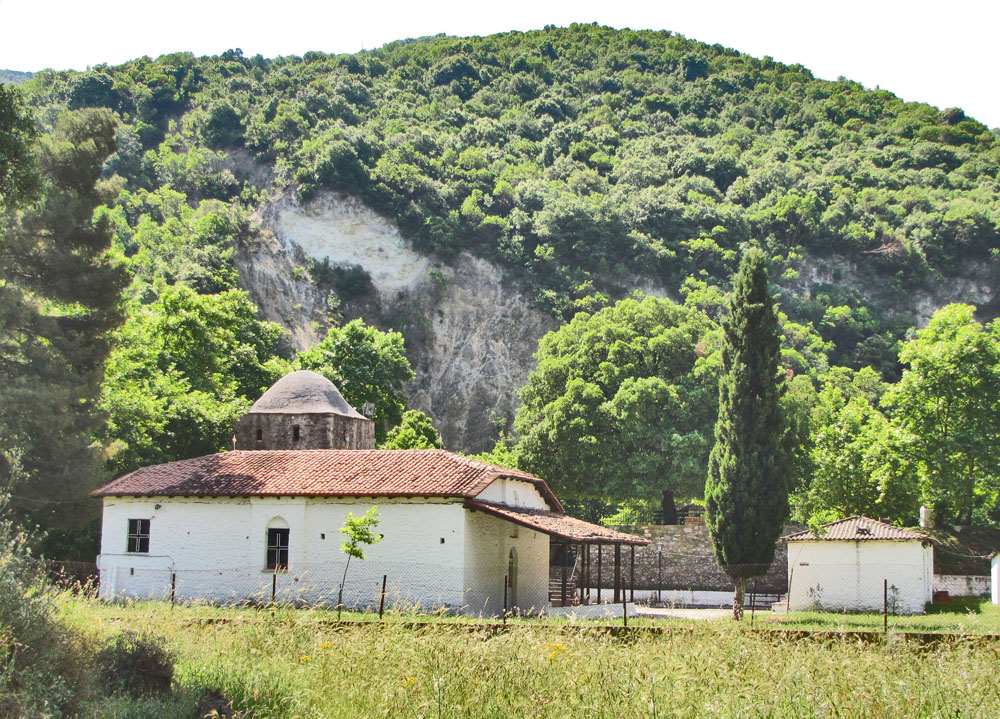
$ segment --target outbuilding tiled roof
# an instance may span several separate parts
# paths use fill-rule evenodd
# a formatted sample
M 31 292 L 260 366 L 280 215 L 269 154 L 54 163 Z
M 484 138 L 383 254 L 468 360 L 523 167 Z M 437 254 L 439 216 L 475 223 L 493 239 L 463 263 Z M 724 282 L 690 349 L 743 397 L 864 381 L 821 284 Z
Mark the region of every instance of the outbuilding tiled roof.
M 821 540 L 826 541 L 917 540 L 930 540 L 928 536 L 912 530 L 904 529 L 866 517 L 858 515 L 839 520 L 823 525 L 826 530 L 822 537 L 817 537 L 810 529 L 782 537 L 787 541 L 812 541 Z
M 490 502 L 470 500 L 465 503 L 466 508 L 482 511 L 557 538 L 576 543 L 609 543 L 639 545 L 646 545 L 651 542 L 645 538 L 620 532 L 603 526 L 593 524 L 555 512 L 524 508 L 515 508 Z
M 529 474 L 471 459 L 442 450 L 237 450 L 138 469 L 117 479 L 91 494 L 96 497 L 115 496 L 302 496 L 329 497 L 437 497 L 474 498 L 496 479 L 508 478 L 532 483 L 553 510 L 562 512 L 562 506 L 543 480 Z

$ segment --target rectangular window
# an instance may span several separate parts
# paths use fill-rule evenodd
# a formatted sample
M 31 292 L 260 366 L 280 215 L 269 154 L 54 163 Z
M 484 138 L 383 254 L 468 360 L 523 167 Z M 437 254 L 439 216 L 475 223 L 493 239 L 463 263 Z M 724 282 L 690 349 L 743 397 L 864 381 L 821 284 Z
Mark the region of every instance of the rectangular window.
M 150 524 L 150 519 L 128 519 L 127 553 L 149 553 L 149 548 Z
M 298 442 L 300 439 L 300 426 L 293 426 L 293 442 Z
M 269 528 L 267 536 L 267 569 L 286 569 L 288 564 L 289 528 Z

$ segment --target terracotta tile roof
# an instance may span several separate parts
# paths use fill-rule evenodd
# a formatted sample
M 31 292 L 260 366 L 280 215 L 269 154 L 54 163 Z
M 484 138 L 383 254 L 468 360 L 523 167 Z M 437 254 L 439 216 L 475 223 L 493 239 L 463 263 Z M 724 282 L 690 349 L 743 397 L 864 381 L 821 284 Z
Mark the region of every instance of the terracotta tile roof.
M 907 540 L 930 540 L 927 535 L 911 530 L 904 529 L 869 518 L 862 516 L 853 516 L 823 525 L 826 531 L 822 537 L 818 537 L 810 530 L 806 530 L 782 537 L 787 541 L 806 541 L 825 540 L 838 541 Z
M 509 478 L 532 483 L 553 509 L 562 512 L 562 506 L 543 480 L 527 473 L 501 467 L 440 450 L 237 450 L 138 469 L 115 480 L 91 494 L 96 497 L 113 496 L 293 496 L 440 497 L 473 498 L 497 478 Z
M 603 526 L 593 524 L 555 512 L 521 508 L 514 508 L 489 502 L 471 500 L 464 503 L 466 507 L 488 513 L 544 533 L 554 537 L 576 543 L 614 543 L 636 545 L 647 545 L 651 542 L 645 538 L 620 532 Z

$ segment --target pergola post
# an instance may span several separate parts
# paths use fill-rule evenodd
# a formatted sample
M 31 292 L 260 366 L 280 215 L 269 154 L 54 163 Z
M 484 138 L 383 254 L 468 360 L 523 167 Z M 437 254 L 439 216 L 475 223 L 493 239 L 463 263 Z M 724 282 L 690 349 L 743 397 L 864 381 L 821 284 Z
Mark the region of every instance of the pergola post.
M 603 547 L 602 543 L 598 543 L 598 552 L 597 563 L 598 567 L 597 572 L 597 601 L 599 605 L 601 603 L 602 581 L 602 567 Z
M 568 544 L 562 543 L 562 549 L 561 586 L 561 606 L 567 606 L 567 572 L 568 550 Z
M 586 603 L 586 592 L 589 585 L 589 559 L 590 557 L 589 544 L 581 544 L 581 550 L 583 554 L 580 588 L 580 601 L 581 605 Z
M 635 587 L 635 545 L 630 545 L 630 601 L 634 603 Z
M 614 590 L 613 599 L 614 603 L 619 603 L 621 600 L 622 579 L 621 572 L 621 543 L 614 543 Z

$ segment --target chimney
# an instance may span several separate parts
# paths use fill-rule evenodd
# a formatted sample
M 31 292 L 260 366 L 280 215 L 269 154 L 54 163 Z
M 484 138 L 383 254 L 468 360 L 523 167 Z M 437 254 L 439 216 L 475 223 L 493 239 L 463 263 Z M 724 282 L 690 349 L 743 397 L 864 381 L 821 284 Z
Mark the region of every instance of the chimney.
M 925 506 L 921 506 L 920 511 L 920 528 L 934 528 L 935 524 L 934 523 L 933 509 Z

